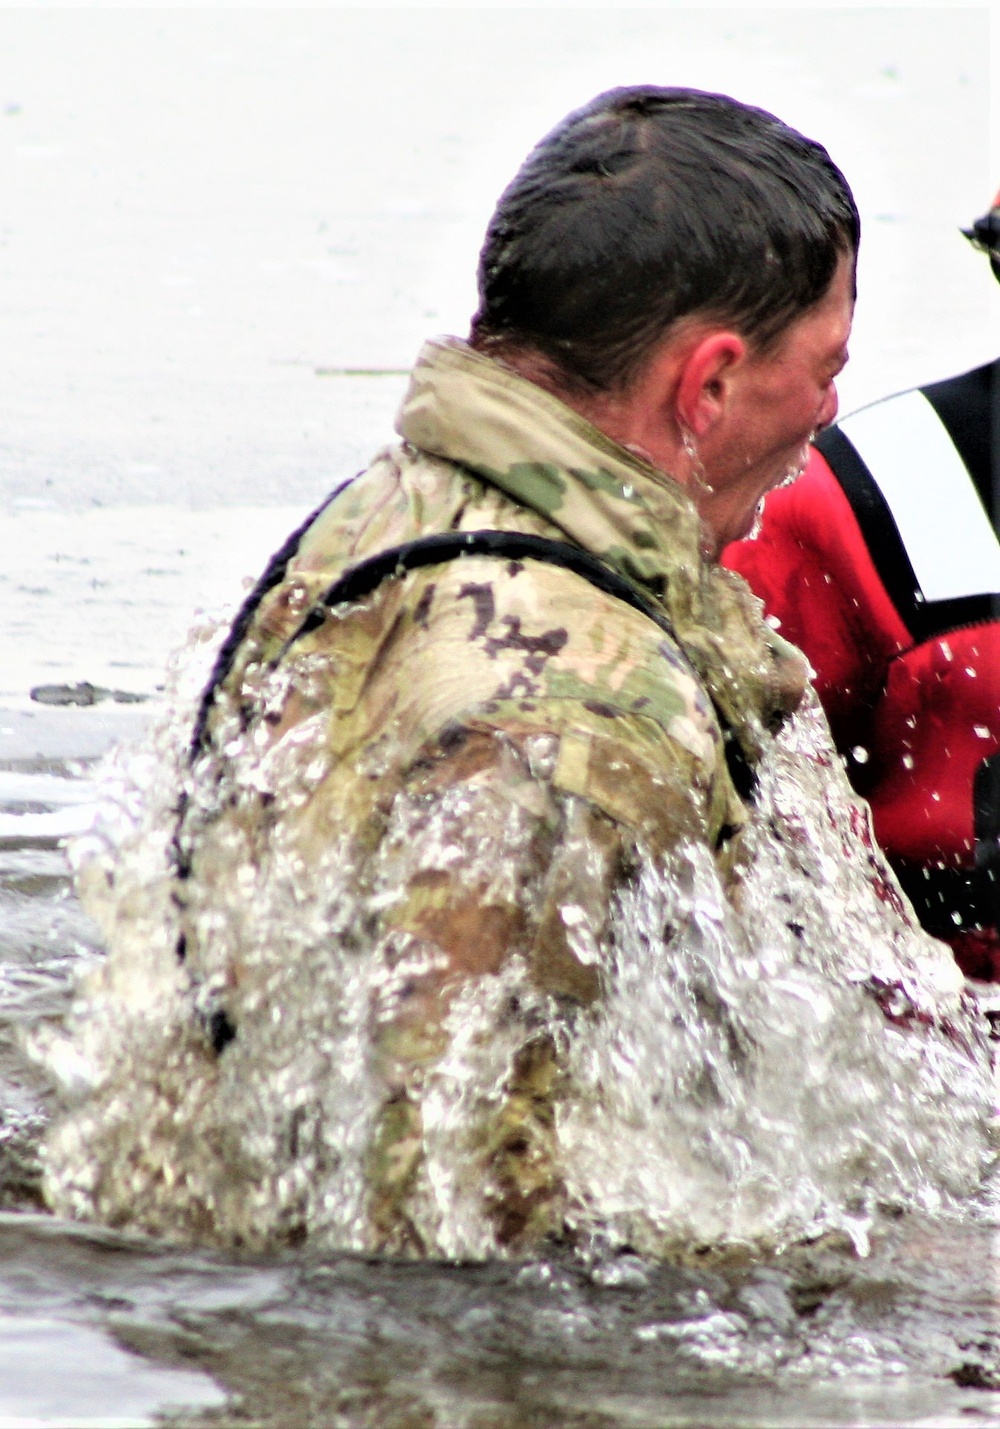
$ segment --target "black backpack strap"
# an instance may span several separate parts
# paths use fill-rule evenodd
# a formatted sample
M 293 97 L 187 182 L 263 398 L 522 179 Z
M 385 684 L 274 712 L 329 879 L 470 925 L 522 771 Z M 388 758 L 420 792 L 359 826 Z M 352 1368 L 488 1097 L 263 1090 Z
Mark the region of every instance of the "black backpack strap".
M 214 703 L 216 691 L 226 678 L 233 666 L 237 652 L 248 630 L 254 615 L 266 595 L 281 582 L 307 530 L 333 497 L 331 496 L 312 512 L 289 536 L 280 548 L 270 559 L 263 573 L 243 602 L 223 643 L 219 649 L 207 684 L 201 698 L 190 745 L 190 755 L 192 759 L 202 750 L 209 716 Z
M 446 563 L 465 556 L 489 556 L 515 562 L 530 559 L 561 567 L 580 576 L 601 591 L 623 601 L 656 623 L 664 632 L 673 637 L 673 629 L 667 617 L 628 580 L 585 550 L 567 542 L 514 531 L 486 529 L 466 532 L 450 532 L 422 537 L 372 556 L 351 568 L 335 581 L 308 616 L 289 644 L 322 624 L 327 609 L 364 598 L 385 580 L 425 566 Z
M 509 561 L 534 560 L 557 566 L 581 577 L 603 593 L 621 600 L 656 624 L 670 639 L 676 639 L 669 618 L 623 576 L 583 549 L 570 543 L 520 532 L 488 529 L 427 535 L 376 554 L 349 568 L 334 582 L 285 645 L 282 655 L 299 639 L 322 625 L 328 609 L 365 598 L 386 580 L 423 567 L 444 563 L 467 556 L 488 556 Z M 280 580 L 295 547 L 285 556 L 285 547 L 270 565 L 261 582 L 248 599 L 220 653 L 201 703 L 191 746 L 192 759 L 201 751 L 215 692 L 232 667 L 236 651 L 263 596 Z M 724 740 L 727 763 L 735 787 L 743 800 L 753 798 L 757 776 L 720 711 L 716 709 Z

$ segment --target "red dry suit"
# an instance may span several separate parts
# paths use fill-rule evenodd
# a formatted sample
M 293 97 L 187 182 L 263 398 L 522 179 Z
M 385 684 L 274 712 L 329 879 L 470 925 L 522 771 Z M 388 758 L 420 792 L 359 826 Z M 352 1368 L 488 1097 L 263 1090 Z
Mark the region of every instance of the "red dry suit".
M 760 536 L 728 546 L 722 560 L 745 576 L 785 635 L 804 650 L 816 671 L 816 686 L 855 787 L 871 804 L 875 831 L 926 929 L 950 942 L 966 974 L 1000 981 L 1000 487 L 1000 361 L 955 378 L 894 397 L 862 410 L 820 436 L 803 477 L 793 486 L 769 494 Z

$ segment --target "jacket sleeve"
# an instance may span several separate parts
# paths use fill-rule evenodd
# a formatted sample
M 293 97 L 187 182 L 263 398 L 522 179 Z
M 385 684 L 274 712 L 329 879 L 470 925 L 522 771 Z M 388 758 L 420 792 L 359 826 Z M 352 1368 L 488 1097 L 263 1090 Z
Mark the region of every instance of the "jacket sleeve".
M 723 553 L 722 562 L 743 576 L 764 603 L 767 616 L 787 639 L 804 651 L 815 673 L 815 684 L 840 751 L 865 744 L 873 707 L 881 692 L 890 660 L 911 641 L 879 578 L 846 495 L 824 457 L 814 449 L 804 475 L 792 486 L 769 493 L 759 536 L 729 545 Z

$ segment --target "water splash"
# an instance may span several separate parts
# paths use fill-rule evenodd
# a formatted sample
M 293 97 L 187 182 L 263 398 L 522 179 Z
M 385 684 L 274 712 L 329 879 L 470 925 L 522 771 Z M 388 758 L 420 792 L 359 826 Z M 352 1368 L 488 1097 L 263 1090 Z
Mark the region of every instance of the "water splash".
M 914 928 L 839 764 L 818 708 L 810 705 L 786 726 L 762 765 L 737 900 L 728 901 L 708 850 L 685 846 L 667 863 L 634 851 L 634 871 L 614 900 L 609 932 L 579 900 L 559 911 L 580 966 L 603 966 L 603 994 L 588 1005 L 538 990 L 522 957 L 466 983 L 448 1003 L 438 1048 L 420 1073 L 420 1131 L 390 1148 L 406 1168 L 409 1245 L 442 1257 L 479 1258 L 511 1253 L 496 1219 L 497 1183 L 490 1139 L 525 1047 L 549 1049 L 559 1070 L 546 1146 L 555 1166 L 561 1231 L 590 1256 L 628 1246 L 642 1255 L 687 1254 L 707 1246 L 773 1247 L 836 1229 L 862 1251 L 877 1207 L 941 1208 L 974 1192 L 989 1158 L 992 1091 L 985 1031 L 947 951 Z M 424 795 L 400 794 L 375 858 L 367 860 L 334 828 L 305 855 L 290 812 L 304 809 L 332 770 L 320 714 L 268 748 L 233 721 L 225 738 L 227 771 L 188 771 L 186 755 L 193 708 L 219 632 L 206 627 L 175 674 L 170 706 L 141 753 L 110 767 L 99 822 L 73 849 L 82 899 L 104 929 L 109 957 L 87 980 L 65 1031 L 38 1048 L 62 1082 L 67 1110 L 45 1147 L 47 1197 L 58 1212 L 210 1243 L 264 1247 L 303 1241 L 364 1251 L 382 1247 L 370 1171 L 395 1072 L 382 1037 L 402 989 L 435 972 L 427 945 L 380 933 L 380 912 L 393 901 L 403 865 L 429 874 L 461 865 L 470 885 L 530 901 L 538 890 L 513 886 L 534 815 L 529 800 L 498 824 L 488 805 L 457 789 L 429 804 Z M 171 861 L 180 790 L 198 802 L 206 836 L 196 878 L 185 885 L 185 925 L 197 927 L 197 958 L 177 959 L 181 919 Z M 543 790 L 554 752 L 540 735 L 529 748 L 532 773 Z M 579 802 L 560 796 L 567 821 Z M 263 691 L 280 707 L 285 687 Z

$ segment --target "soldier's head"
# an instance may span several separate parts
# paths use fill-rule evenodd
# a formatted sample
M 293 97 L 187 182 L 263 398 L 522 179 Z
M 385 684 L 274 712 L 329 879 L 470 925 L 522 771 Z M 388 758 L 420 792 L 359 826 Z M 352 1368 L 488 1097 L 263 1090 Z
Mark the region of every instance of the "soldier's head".
M 479 265 L 480 304 L 472 324 L 472 345 L 513 365 L 569 402 L 615 439 L 638 450 L 690 488 L 706 522 L 720 540 L 743 534 L 763 493 L 781 479 L 814 429 L 832 420 L 837 408 L 832 379 L 846 357 L 860 224 L 851 191 L 824 149 L 769 114 L 724 96 L 684 89 L 645 86 L 612 90 L 571 115 L 537 146 L 503 194 L 489 226 Z M 810 338 L 806 354 L 790 342 L 836 297 L 820 338 L 822 354 Z M 803 373 L 803 360 L 815 370 L 794 411 L 773 404 Z M 739 478 L 738 502 L 727 512 L 721 496 Z M 687 356 L 705 356 L 708 341 L 712 359 L 688 371 Z M 782 380 L 765 388 L 746 381 L 769 375 Z M 643 416 L 660 420 L 656 433 Z
M 611 90 L 570 115 L 535 147 L 499 200 L 479 259 L 479 305 L 472 327 L 472 341 L 482 350 L 529 346 L 550 359 L 567 385 L 589 393 L 623 388 L 678 320 L 698 316 L 732 327 L 756 347 L 765 347 L 826 293 L 841 255 L 856 254 L 860 223 L 850 188 L 823 148 L 765 112 L 724 96 L 685 89 L 644 86 Z

